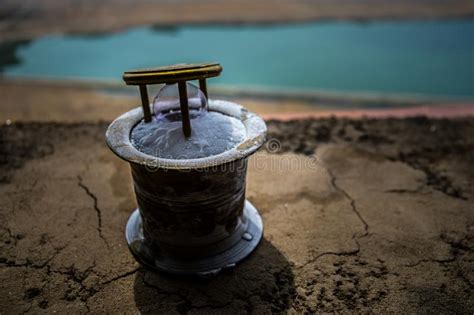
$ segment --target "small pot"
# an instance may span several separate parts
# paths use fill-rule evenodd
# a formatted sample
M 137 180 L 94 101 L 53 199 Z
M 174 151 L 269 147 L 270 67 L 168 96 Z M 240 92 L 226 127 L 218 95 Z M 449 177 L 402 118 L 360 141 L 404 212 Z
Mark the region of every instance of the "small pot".
M 217 155 L 196 159 L 183 159 L 177 160 L 157 158 L 138 151 L 131 143 L 130 136 L 132 130 L 143 118 L 142 108 L 136 108 L 124 114 L 111 123 L 106 133 L 107 144 L 116 155 L 130 163 L 138 207 L 129 218 L 126 228 L 126 239 L 132 253 L 139 262 L 148 267 L 176 274 L 196 274 L 201 275 L 214 274 L 225 268 L 232 267 L 247 256 L 256 248 L 262 237 L 263 227 L 261 218 L 254 206 L 245 198 L 247 158 L 261 147 L 265 141 L 266 131 L 265 122 L 259 117 L 237 104 L 225 101 L 209 100 L 209 109 L 241 120 L 246 129 L 246 137 L 237 147 Z

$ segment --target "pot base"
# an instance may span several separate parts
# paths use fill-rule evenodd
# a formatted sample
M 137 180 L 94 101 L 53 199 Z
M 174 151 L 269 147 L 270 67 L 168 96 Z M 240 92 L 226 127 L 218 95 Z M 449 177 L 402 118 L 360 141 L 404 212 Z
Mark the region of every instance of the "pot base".
M 132 253 L 139 263 L 150 268 L 169 273 L 186 275 L 209 276 L 215 275 L 224 269 L 235 267 L 236 264 L 248 256 L 258 245 L 263 235 L 263 227 L 262 220 L 256 208 L 246 199 L 243 215 L 248 222 L 246 231 L 243 234 L 239 241 L 229 248 L 217 254 L 207 257 L 195 259 L 187 259 L 185 260 L 170 256 L 166 256 L 159 252 L 153 251 L 147 246 L 143 236 L 141 216 L 137 208 L 131 215 L 126 226 L 126 239 L 129 247 Z

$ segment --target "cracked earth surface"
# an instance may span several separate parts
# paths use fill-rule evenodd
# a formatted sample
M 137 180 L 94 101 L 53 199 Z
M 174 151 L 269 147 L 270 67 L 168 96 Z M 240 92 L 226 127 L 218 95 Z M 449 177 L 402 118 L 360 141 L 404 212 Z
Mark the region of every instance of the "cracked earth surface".
M 223 273 L 212 279 L 186 279 L 154 273 L 140 267 L 129 253 L 124 238 L 124 225 L 135 204 L 128 165 L 110 153 L 104 142 L 105 124 L 19 123 L 0 127 L 0 306 L 3 314 L 32 313 L 157 313 L 315 313 L 332 312 L 461 313 L 472 314 L 474 310 L 474 209 L 473 204 L 474 120 L 436 120 L 416 118 L 403 120 L 341 120 L 329 119 L 286 122 L 269 121 L 269 145 L 254 156 L 249 164 L 247 197 L 261 212 L 264 222 L 264 239 L 255 252 L 233 270 Z

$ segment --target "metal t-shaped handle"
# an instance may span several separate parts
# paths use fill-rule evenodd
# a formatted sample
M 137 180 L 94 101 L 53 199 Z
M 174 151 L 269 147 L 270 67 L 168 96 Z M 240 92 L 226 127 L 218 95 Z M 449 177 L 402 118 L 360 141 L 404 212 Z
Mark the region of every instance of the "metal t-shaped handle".
M 187 138 L 191 135 L 191 129 L 188 104 L 186 81 L 193 80 L 199 80 L 199 87 L 207 98 L 206 78 L 218 76 L 222 72 L 222 67 L 217 63 L 204 63 L 200 64 L 180 64 L 162 67 L 134 70 L 124 72 L 123 79 L 127 85 L 138 85 L 140 90 L 144 117 L 145 122 L 151 122 L 151 115 L 147 89 L 147 84 L 171 84 L 178 83 L 183 132 Z

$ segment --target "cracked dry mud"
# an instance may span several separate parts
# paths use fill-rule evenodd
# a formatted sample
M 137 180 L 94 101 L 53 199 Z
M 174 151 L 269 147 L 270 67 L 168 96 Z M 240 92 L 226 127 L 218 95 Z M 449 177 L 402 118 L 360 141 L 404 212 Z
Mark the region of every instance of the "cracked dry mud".
M 287 122 L 269 121 L 269 146 L 252 158 L 249 167 L 247 196 L 261 212 L 265 225 L 264 239 L 254 254 L 235 268 L 212 279 L 186 279 L 154 273 L 139 267 L 129 253 L 124 240 L 124 224 L 135 205 L 128 165 L 109 152 L 104 141 L 105 124 L 16 124 L 0 127 L 0 246 L 0 306 L 3 314 L 30 313 L 83 313 L 87 312 L 130 313 L 297 313 L 330 312 L 463 313 L 472 314 L 474 310 L 474 221 L 473 204 L 474 120 L 435 120 L 417 118 L 402 120 L 314 120 Z

